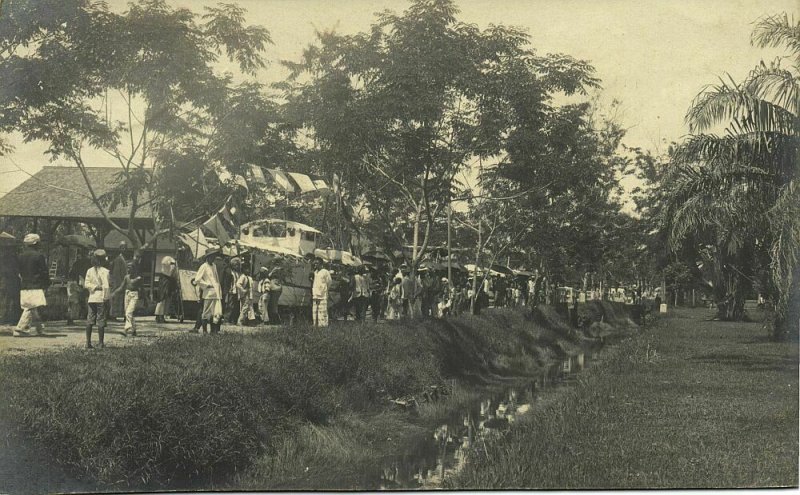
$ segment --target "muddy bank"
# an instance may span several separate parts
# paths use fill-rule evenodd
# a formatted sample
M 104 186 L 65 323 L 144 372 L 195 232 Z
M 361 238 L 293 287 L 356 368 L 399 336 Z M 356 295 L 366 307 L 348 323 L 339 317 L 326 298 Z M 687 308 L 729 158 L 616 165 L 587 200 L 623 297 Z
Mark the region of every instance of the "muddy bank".
M 548 307 L 526 310 L 491 310 L 480 316 L 466 316 L 450 320 L 402 321 L 360 325 L 349 323 L 322 330 L 299 326 L 207 338 L 165 337 L 153 345 L 86 353 L 77 349 L 32 356 L 7 356 L 0 359 L 0 385 L 8 394 L 1 411 L 5 422 L 32 446 L 48 446 L 43 465 L 54 464 L 80 482 L 133 490 L 196 488 L 378 488 L 392 477 L 382 474 L 398 455 L 419 450 L 420 438 L 432 437 L 434 429 L 477 403 L 539 376 L 564 360 L 613 337 L 636 331 L 621 305 L 593 303 L 579 306 L 574 315 Z

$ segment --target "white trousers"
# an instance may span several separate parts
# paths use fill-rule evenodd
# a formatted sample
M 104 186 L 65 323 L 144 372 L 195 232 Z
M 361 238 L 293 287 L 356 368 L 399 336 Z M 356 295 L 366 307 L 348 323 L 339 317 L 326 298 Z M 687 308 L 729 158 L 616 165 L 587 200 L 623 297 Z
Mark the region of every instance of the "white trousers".
M 130 330 L 134 333 L 136 332 L 136 325 L 134 317 L 134 312 L 138 303 L 138 291 L 126 291 L 124 299 L 125 322 L 124 327 L 125 331 Z

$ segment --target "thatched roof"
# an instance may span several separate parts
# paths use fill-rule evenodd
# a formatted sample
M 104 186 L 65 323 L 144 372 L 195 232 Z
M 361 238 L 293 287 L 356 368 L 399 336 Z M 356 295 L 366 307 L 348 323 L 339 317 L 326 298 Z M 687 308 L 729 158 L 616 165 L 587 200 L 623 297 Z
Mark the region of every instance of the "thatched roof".
M 29 217 L 65 219 L 89 222 L 103 220 L 102 215 L 92 200 L 84 178 L 77 167 L 46 166 L 0 199 L 0 216 L 11 217 Z M 117 175 L 120 171 L 120 167 L 88 167 L 86 171 L 95 192 L 99 197 L 112 189 Z M 130 213 L 130 206 L 120 206 L 108 215 L 115 220 L 127 221 Z M 142 223 L 152 222 L 152 213 L 149 206 L 142 206 L 136 213 L 136 220 Z

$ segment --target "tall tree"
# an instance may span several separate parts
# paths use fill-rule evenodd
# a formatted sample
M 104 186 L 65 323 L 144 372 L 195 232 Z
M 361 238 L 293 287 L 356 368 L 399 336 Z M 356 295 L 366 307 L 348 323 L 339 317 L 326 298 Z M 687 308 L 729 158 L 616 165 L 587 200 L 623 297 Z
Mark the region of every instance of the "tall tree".
M 627 163 L 618 150 L 624 131 L 612 117 L 602 115 L 588 102 L 544 109 L 541 127 L 520 129 L 508 154 L 495 166 L 487 169 L 482 182 L 484 189 L 493 197 L 512 197 L 516 212 L 511 222 L 504 222 L 504 228 L 510 234 L 525 233 L 519 239 L 519 254 L 528 259 L 528 264 L 542 269 L 554 280 L 560 283 L 581 280 L 587 272 L 597 274 L 602 280 L 607 278 L 613 257 L 623 250 L 630 219 L 621 212 L 619 177 Z
M 724 136 L 712 134 L 693 134 L 679 147 L 675 156 L 677 164 L 673 172 L 670 207 L 667 212 L 673 246 L 692 236 L 709 240 L 719 271 L 727 282 L 724 290 L 718 290 L 717 297 L 726 318 L 741 318 L 745 291 L 752 281 L 755 270 L 753 262 L 762 252 L 770 262 L 770 270 L 767 293 L 775 305 L 774 337 L 782 338 L 798 329 L 798 281 L 796 277 L 800 247 L 800 217 L 796 216 L 800 195 L 797 184 L 800 105 L 800 25 L 783 13 L 758 20 L 752 36 L 753 45 L 787 47 L 789 55 L 759 64 L 741 84 L 729 77 L 718 84 L 707 88 L 694 100 L 686 118 L 692 132 L 703 132 L 718 124 L 727 125 Z M 790 304 L 794 304 L 794 315 L 789 318 Z
M 430 243 L 433 227 L 453 198 L 454 175 L 479 160 L 499 160 L 512 145 L 517 147 L 521 129 L 540 128 L 554 92 L 573 94 L 597 83 L 588 65 L 563 55 L 538 56 L 529 46 L 526 33 L 503 26 L 491 26 L 485 30 L 457 21 L 458 10 L 452 0 L 417 0 L 404 13 L 383 12 L 369 32 L 352 35 L 319 32 L 318 42 L 306 50 L 301 62 L 288 64 L 293 73 L 286 85 L 289 112 L 317 162 L 317 170 L 332 179 L 335 174 L 349 203 L 367 205 L 369 223 L 376 232 L 390 233 L 387 249 L 412 244 L 412 268 L 418 265 Z
M 54 1 L 11 1 L 3 5 L 5 15 L 0 19 L 1 48 L 11 54 L 0 63 L 3 83 L 0 130 L 20 130 L 26 141 L 39 140 L 48 142 L 51 159 L 65 158 L 82 172 L 92 199 L 109 226 L 139 244 L 133 220 L 142 206 L 148 204 L 157 216 L 168 217 L 170 205 L 163 201 L 156 186 L 162 165 L 180 163 L 175 152 L 197 145 L 199 138 L 207 149 L 220 149 L 215 131 L 224 126 L 231 105 L 248 87 L 233 88 L 231 73 L 219 74 L 218 65 L 223 55 L 245 75 L 252 75 L 266 64 L 262 54 L 270 38 L 265 28 L 244 25 L 244 10 L 232 3 L 206 8 L 202 17 L 186 9 L 173 9 L 163 0 L 142 0 L 130 4 L 128 11 L 120 15 L 109 11 L 104 3 L 75 0 L 63 2 L 51 13 Z M 109 194 L 97 195 L 86 171 L 85 152 L 89 147 L 106 153 L 120 170 L 116 187 Z M 121 204 L 131 206 L 126 224 L 115 221 L 108 214 Z M 110 100 L 123 111 L 108 112 Z

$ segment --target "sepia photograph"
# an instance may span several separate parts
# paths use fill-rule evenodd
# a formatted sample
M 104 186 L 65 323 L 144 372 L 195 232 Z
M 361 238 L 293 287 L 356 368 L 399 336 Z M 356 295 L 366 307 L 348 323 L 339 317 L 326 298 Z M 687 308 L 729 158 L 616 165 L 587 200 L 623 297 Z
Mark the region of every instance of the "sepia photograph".
M 800 4 L 795 0 L 0 0 L 0 495 L 99 493 L 470 491 L 799 489 L 800 451 Z

